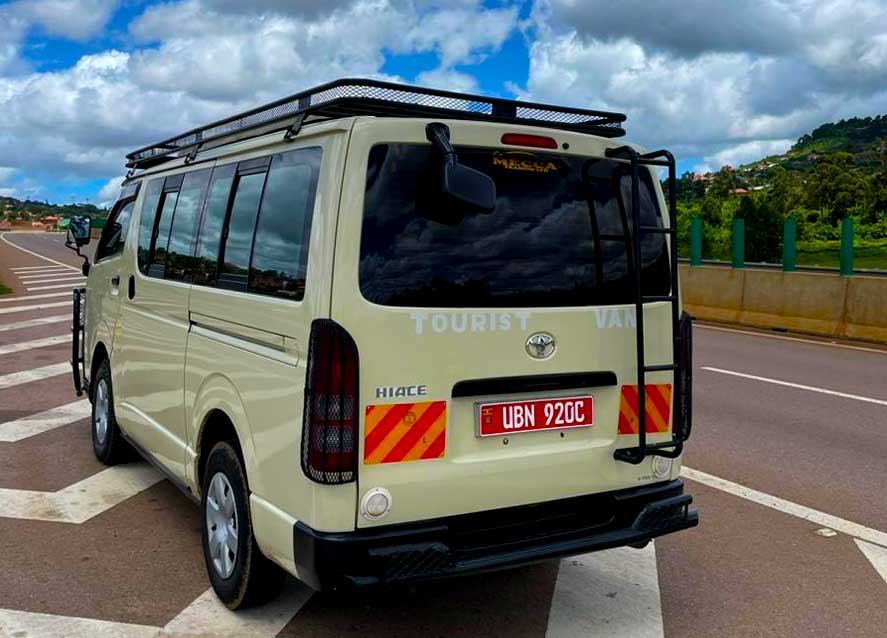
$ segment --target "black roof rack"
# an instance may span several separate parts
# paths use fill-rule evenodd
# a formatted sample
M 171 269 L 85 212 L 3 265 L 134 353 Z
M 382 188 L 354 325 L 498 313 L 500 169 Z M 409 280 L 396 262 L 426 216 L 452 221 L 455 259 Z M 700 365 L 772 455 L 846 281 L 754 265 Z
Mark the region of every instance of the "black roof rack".
M 622 125 L 627 116 L 620 113 L 579 109 L 431 89 L 367 79 L 348 79 L 334 81 L 204 126 L 196 128 L 164 141 L 141 148 L 128 154 L 126 166 L 131 169 L 144 169 L 187 154 L 192 160 L 200 148 L 212 141 L 211 146 L 286 129 L 296 132 L 306 118 L 327 119 L 364 115 L 391 117 L 437 117 L 542 126 L 598 135 L 611 138 L 625 135 Z

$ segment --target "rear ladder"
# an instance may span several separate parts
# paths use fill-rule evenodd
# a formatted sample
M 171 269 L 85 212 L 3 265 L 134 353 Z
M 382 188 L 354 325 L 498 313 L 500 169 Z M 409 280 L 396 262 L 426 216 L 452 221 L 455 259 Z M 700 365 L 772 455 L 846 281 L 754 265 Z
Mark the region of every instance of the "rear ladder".
M 679 313 L 679 280 L 676 239 L 676 169 L 674 157 L 668 150 L 662 150 L 641 154 L 627 145 L 606 150 L 607 157 L 627 160 L 630 164 L 631 190 L 631 207 L 629 223 L 631 230 L 631 257 L 628 268 L 633 275 L 635 292 L 638 408 L 638 443 L 636 447 L 617 449 L 614 453 L 614 459 L 638 465 L 648 456 L 660 456 L 674 459 L 682 453 L 684 442 L 689 435 L 689 404 L 689 392 L 684 392 L 683 383 L 689 383 L 689 360 L 681 362 L 687 367 L 684 371 L 678 361 L 683 339 L 690 339 L 689 316 L 681 317 Z M 671 371 L 674 378 L 672 400 L 672 439 L 648 445 L 646 439 L 646 378 L 648 373 Z M 639 189 L 639 166 L 660 166 L 668 168 L 668 204 L 670 223 L 667 227 L 641 225 Z M 640 243 L 645 235 L 662 234 L 669 237 L 671 281 L 671 293 L 666 295 L 643 295 Z M 644 303 L 668 301 L 671 306 L 672 340 L 672 363 L 648 365 L 645 357 L 644 326 Z

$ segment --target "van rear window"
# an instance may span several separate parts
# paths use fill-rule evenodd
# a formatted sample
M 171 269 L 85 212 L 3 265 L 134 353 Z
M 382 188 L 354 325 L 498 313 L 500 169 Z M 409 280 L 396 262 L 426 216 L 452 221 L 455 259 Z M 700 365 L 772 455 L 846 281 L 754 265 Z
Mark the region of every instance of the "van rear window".
M 437 173 L 430 145 L 384 144 L 370 150 L 360 251 L 359 281 L 362 294 L 371 302 L 393 306 L 448 307 L 541 307 L 622 304 L 635 302 L 629 268 L 630 246 L 625 244 L 625 221 L 630 213 L 630 177 L 624 165 L 607 159 L 457 147 L 460 162 L 493 177 L 497 188 L 497 206 L 491 214 L 466 213 L 452 218 L 453 211 L 441 211 L 433 190 Z M 668 254 L 664 236 L 650 234 L 643 238 L 641 264 L 645 294 L 667 294 L 671 287 Z M 641 170 L 641 207 L 642 225 L 663 225 L 650 172 Z

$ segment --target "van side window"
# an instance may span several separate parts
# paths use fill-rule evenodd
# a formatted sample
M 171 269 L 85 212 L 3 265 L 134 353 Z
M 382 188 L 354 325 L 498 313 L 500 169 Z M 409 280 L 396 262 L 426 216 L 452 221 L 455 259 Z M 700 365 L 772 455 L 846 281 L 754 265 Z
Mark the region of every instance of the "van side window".
M 247 291 L 249 264 L 255 225 L 267 172 L 261 169 L 261 172 L 251 172 L 247 174 L 239 174 L 236 180 L 234 196 L 225 232 L 218 286 L 235 290 Z
M 103 259 L 120 254 L 124 248 L 125 240 L 135 202 L 135 198 L 127 201 L 120 201 L 110 216 L 101 236 L 96 252 L 95 262 Z
M 148 182 L 145 196 L 142 207 L 139 226 L 137 258 L 139 270 L 143 273 L 147 272 L 158 205 L 163 191 L 164 179 L 158 178 Z
M 215 168 L 212 173 L 212 177 L 198 240 L 192 282 L 199 285 L 214 285 L 216 277 L 223 225 L 228 207 L 237 164 L 230 164 Z
M 249 292 L 278 296 L 300 301 L 304 295 L 311 225 L 322 152 L 321 148 L 306 148 L 273 156 L 263 196 L 256 229 L 249 275 Z
M 193 252 L 197 225 L 211 174 L 211 168 L 186 174 L 175 207 L 166 253 L 165 278 L 182 281 L 190 281 L 193 268 Z M 158 232 L 158 242 L 161 238 Z M 158 255 L 160 250 L 158 243 Z
M 150 263 L 147 274 L 149 276 L 163 278 L 165 271 L 167 248 L 172 221 L 178 199 L 179 192 L 175 190 L 167 191 L 165 190 L 162 197 L 155 233 L 155 238 L 152 244 Z

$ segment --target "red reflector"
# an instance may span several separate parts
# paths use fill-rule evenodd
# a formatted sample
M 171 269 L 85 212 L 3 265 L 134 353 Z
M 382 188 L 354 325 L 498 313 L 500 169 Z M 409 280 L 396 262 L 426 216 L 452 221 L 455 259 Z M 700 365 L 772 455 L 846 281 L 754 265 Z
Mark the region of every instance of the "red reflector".
M 540 148 L 557 149 L 558 145 L 555 139 L 549 137 L 523 134 L 508 133 L 502 135 L 501 143 L 507 145 L 511 145 Z

